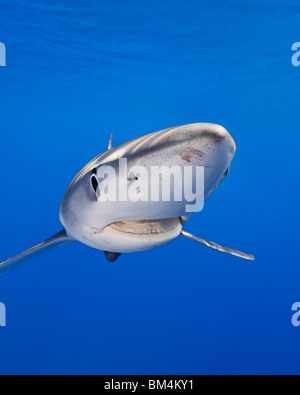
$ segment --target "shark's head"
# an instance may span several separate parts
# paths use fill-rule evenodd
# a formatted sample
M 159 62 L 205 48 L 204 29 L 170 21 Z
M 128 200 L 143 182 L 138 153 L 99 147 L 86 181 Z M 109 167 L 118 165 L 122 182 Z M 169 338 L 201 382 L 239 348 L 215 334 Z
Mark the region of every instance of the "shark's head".
M 203 198 L 207 198 L 227 175 L 236 149 L 235 143 L 230 135 L 223 127 L 212 124 L 192 124 L 168 129 L 136 139 L 106 152 L 95 159 L 82 170 L 73 181 L 68 189 L 60 209 L 60 219 L 70 237 L 90 246 L 101 250 L 120 253 L 141 251 L 162 245 L 179 236 L 183 224 L 191 214 L 186 212 L 186 199 L 166 201 L 161 196 L 155 201 L 151 201 L 151 189 L 158 187 L 151 182 L 151 169 L 163 166 L 174 169 L 174 180 L 178 172 L 184 174 L 184 167 L 205 167 L 205 180 L 203 194 Z M 132 191 L 134 196 L 139 192 L 142 202 L 124 198 L 124 190 L 126 195 Z M 176 189 L 176 181 L 170 182 L 171 195 Z M 160 180 L 165 183 L 164 175 L 160 175 Z M 148 200 L 144 199 L 147 194 Z M 106 201 L 102 200 L 105 195 Z M 107 175 L 106 179 L 103 174 Z

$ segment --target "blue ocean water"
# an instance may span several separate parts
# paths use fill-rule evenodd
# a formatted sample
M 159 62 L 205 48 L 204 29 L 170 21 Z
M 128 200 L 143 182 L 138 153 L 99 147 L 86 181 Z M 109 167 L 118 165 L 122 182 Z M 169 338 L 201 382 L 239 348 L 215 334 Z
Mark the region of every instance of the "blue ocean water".
M 161 248 L 147 252 L 124 256 L 115 264 L 108 264 L 100 252 L 75 243 L 49 253 L 0 279 L 0 301 L 7 307 L 7 328 L 0 328 L 0 374 L 300 374 L 300 329 L 291 326 L 292 304 L 300 301 L 298 243 L 299 201 L 299 135 L 298 126 L 300 69 L 292 66 L 292 44 L 300 40 L 300 4 L 294 1 L 207 0 L 113 1 L 53 0 L 0 0 L 0 41 L 6 44 L 7 67 L 0 67 L 0 132 L 1 203 L 0 212 L 1 261 L 45 239 L 61 229 L 58 217 L 58 209 L 68 184 L 87 162 L 107 148 L 109 135 L 114 132 L 114 146 L 146 133 L 178 125 L 196 122 L 213 122 L 225 126 L 235 139 L 238 149 L 229 176 L 207 201 L 203 212 L 192 217 L 184 229 L 201 237 L 255 254 L 256 262 L 246 262 L 211 250 L 181 238 Z

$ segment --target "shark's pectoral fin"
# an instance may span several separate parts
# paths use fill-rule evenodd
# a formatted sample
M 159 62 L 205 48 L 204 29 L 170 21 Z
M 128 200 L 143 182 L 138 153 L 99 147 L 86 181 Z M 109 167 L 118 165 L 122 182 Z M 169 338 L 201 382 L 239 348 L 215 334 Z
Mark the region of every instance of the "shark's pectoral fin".
M 121 255 L 120 253 L 106 252 L 105 251 L 105 256 L 107 260 L 111 263 L 115 262 Z
M 19 254 L 14 257 L 7 260 L 0 264 L 0 276 L 8 272 L 21 266 L 28 261 L 33 259 L 40 255 L 41 255 L 51 250 L 69 243 L 74 239 L 69 238 L 65 230 L 63 231 L 43 242 Z
M 193 240 L 197 242 L 205 245 L 213 249 L 232 255 L 248 260 L 255 260 L 255 256 L 241 252 L 236 250 L 221 246 L 215 243 L 204 240 L 191 234 L 184 231 L 183 232 L 182 230 L 181 235 L 189 239 Z

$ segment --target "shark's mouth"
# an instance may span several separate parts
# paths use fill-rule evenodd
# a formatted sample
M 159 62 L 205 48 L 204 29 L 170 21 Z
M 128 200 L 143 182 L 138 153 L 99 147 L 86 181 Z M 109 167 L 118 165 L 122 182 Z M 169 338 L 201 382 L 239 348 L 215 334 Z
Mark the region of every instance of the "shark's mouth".
M 105 228 L 104 231 L 109 229 L 117 232 L 135 235 L 157 235 L 161 234 L 172 233 L 175 229 L 176 231 L 180 225 L 181 228 L 181 223 L 179 218 L 172 218 L 170 219 L 150 220 L 126 221 L 122 221 L 114 223 Z
M 106 251 L 121 253 L 143 251 L 160 246 L 176 238 L 180 235 L 182 228 L 180 218 L 170 218 L 172 219 L 148 220 L 133 220 L 116 222 L 106 227 L 99 236 L 103 238 L 107 244 Z

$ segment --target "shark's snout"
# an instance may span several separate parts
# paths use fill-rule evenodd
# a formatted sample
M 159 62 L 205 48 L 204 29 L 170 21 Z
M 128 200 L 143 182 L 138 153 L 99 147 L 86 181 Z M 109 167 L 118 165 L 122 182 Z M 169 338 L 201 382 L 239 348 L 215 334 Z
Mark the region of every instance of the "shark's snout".
M 229 132 L 223 127 L 219 125 L 215 125 L 213 124 L 207 127 L 207 133 L 210 137 L 216 144 L 221 143 L 223 143 L 231 154 L 234 156 L 236 152 L 236 144 Z
M 236 152 L 236 144 L 229 132 L 225 129 L 224 128 L 223 137 L 223 138 L 228 147 L 228 149 L 231 153 L 233 157 L 234 156 Z

